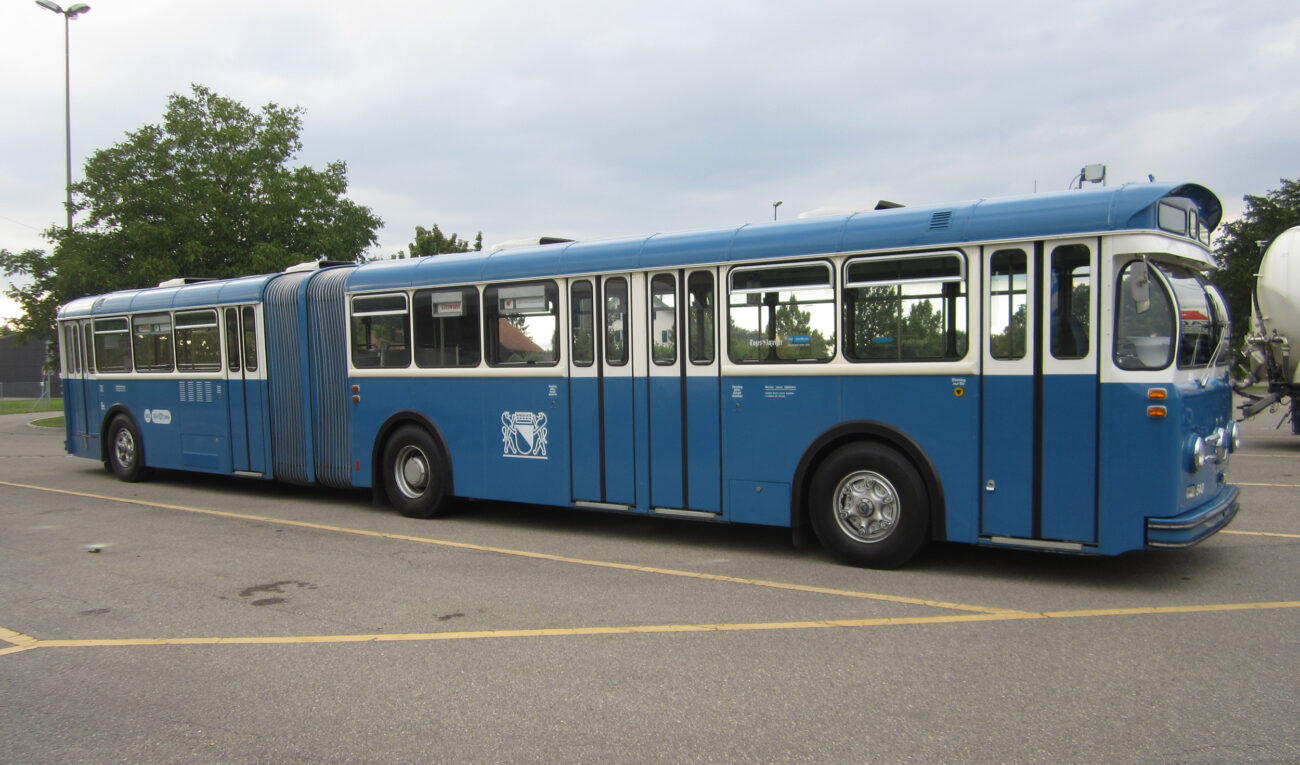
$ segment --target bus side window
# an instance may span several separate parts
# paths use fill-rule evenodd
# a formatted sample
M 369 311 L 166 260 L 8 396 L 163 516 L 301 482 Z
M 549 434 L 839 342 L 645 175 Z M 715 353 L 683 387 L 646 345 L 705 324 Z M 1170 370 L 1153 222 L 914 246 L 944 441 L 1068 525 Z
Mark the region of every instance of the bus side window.
M 238 319 L 238 312 L 236 308 L 225 308 L 224 314 L 225 320 L 225 332 L 227 365 L 230 372 L 240 372 L 239 330 Z
M 996 359 L 1011 360 L 1024 358 L 1027 347 L 1028 318 L 1027 309 L 1027 256 L 1023 250 L 999 250 L 991 256 L 990 267 L 991 278 L 990 291 L 989 345 L 991 356 Z
M 583 280 L 574 282 L 571 288 L 570 312 L 572 325 L 571 332 L 571 358 L 575 366 L 591 366 L 594 362 L 594 304 L 592 282 Z
M 829 263 L 815 262 L 739 268 L 730 273 L 729 306 L 729 356 L 734 363 L 826 362 L 834 358 L 836 346 L 836 314 L 834 281 Z
M 490 285 L 484 291 L 484 326 L 489 364 L 493 366 L 526 365 L 555 365 L 559 361 L 558 344 L 559 327 L 558 289 L 553 281 L 516 284 Z
M 695 271 L 688 278 L 688 350 L 691 362 L 698 365 L 707 365 L 713 363 L 715 356 L 715 325 L 714 284 L 713 273 L 706 271 Z
M 95 320 L 93 327 L 95 359 L 97 363 L 96 370 L 100 372 L 122 372 L 129 371 L 131 367 L 131 345 L 128 320 L 124 317 Z
M 624 366 L 628 360 L 628 289 L 627 280 L 622 277 L 614 277 L 605 281 L 605 362 L 611 366 Z
M 677 354 L 677 319 L 676 278 L 670 274 L 658 274 L 651 279 L 651 338 L 652 360 L 656 365 L 669 366 L 676 364 Z
M 257 333 L 255 318 L 256 314 L 253 306 L 245 306 L 242 310 L 242 327 L 244 366 L 247 372 L 255 372 L 258 368 L 258 356 Z
M 845 327 L 844 354 L 852 361 L 906 361 L 959 359 L 966 355 L 968 348 L 965 260 L 958 252 L 922 256 L 870 257 L 850 261 L 846 268 L 843 295 L 843 320 Z
M 1089 354 L 1091 288 L 1090 251 L 1084 244 L 1073 244 L 1055 248 L 1052 253 L 1051 264 L 1051 297 L 1050 342 L 1052 356 L 1059 359 L 1085 359 Z
M 217 315 L 214 310 L 191 311 L 175 313 L 175 342 L 177 367 L 178 371 L 221 371 L 220 338 Z
M 409 342 L 409 318 L 406 293 L 353 297 L 351 303 L 351 354 L 354 367 L 362 368 L 405 368 L 410 365 L 411 357 Z
M 173 345 L 171 316 L 165 313 L 136 315 L 132 317 L 134 358 L 136 372 L 169 372 L 173 370 Z
M 417 291 L 414 296 L 413 305 L 415 360 L 417 366 L 424 368 L 475 367 L 481 359 L 479 327 L 479 295 L 476 287 L 463 288 Z

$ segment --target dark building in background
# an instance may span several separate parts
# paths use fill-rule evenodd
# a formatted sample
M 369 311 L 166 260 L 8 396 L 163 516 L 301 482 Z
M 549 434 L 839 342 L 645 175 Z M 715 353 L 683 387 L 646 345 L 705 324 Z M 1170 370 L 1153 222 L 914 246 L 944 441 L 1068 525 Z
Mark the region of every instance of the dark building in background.
M 12 335 L 0 336 L 0 398 L 37 398 L 43 394 L 42 382 L 45 374 L 44 368 L 47 358 L 46 343 L 42 341 L 32 341 L 22 344 Z M 55 398 L 61 397 L 61 390 L 57 373 L 53 373 L 49 379 L 53 387 L 49 394 Z

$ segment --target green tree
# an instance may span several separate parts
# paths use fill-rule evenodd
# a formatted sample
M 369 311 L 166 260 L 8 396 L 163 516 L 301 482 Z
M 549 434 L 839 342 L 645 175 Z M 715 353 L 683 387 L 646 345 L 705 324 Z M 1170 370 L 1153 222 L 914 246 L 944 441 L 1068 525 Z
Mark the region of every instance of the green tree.
M 415 240 L 409 244 L 405 251 L 400 251 L 390 257 L 390 259 L 399 259 L 431 256 L 446 253 L 476 251 L 482 251 L 482 232 L 478 233 L 472 246 L 468 240 L 460 239 L 456 233 L 452 233 L 449 237 L 444 234 L 436 223 L 430 230 L 420 226 L 416 226 Z
M 8 276 L 20 276 L 31 283 L 7 291 L 26 311 L 16 328 L 26 337 L 52 337 L 55 307 L 79 296 L 152 285 L 174 277 L 228 277 L 277 271 L 297 262 L 322 259 L 357 262 L 375 239 L 381 220 L 366 207 L 348 200 L 345 162 L 330 162 L 323 170 L 289 165 L 301 148 L 302 108 L 268 104 L 257 113 L 198 84 L 188 96 L 172 94 L 162 124 L 142 126 L 115 146 L 95 152 L 84 164 L 84 180 L 73 185 L 74 211 L 84 215 L 83 222 L 71 231 L 55 226 L 45 233 L 55 245 L 51 256 L 38 249 L 15 254 L 0 250 L 0 266 Z
M 1233 318 L 1233 334 L 1239 344 L 1250 329 L 1256 274 L 1265 249 L 1260 243 L 1267 243 L 1287 229 L 1300 224 L 1300 181 L 1283 178 L 1279 189 L 1267 192 L 1264 196 L 1248 195 L 1244 197 L 1246 208 L 1241 218 L 1223 225 L 1216 243 L 1215 257 L 1220 267 L 1213 280 L 1223 291 Z

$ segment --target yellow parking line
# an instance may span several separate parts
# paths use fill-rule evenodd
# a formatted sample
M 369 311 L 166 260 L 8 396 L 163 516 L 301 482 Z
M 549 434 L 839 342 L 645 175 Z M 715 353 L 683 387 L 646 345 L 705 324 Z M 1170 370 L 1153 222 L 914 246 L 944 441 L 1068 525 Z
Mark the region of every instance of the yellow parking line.
M 746 578 L 707 573 L 580 558 L 447 540 L 336 526 L 264 516 L 223 511 L 10 482 L 0 480 L 0 485 L 18 488 L 161 509 L 175 510 L 206 515 L 361 536 L 417 543 L 586 566 L 802 592 L 979 613 L 998 614 L 1020 613 L 1015 610 L 891 595 Z
M 1070 610 L 1065 611 L 958 614 L 928 616 L 743 623 L 636 625 L 591 627 L 489 630 L 424 633 L 292 636 L 101 639 L 64 639 L 38 640 L 24 636 L 26 643 L 15 647 L 24 650 L 35 648 L 135 647 L 144 646 L 265 645 L 434 641 L 546 637 L 606 636 L 622 635 L 876 627 L 937 624 L 1183 614 L 1300 608 L 1300 601 L 1265 602 Z M 15 649 L 3 649 L 1 655 Z M 8 635 L 19 635 L 6 630 Z
M 1265 483 L 1242 482 L 1233 480 L 1231 483 L 1236 486 L 1243 487 L 1259 487 L 1282 488 L 1300 488 L 1300 484 L 1287 484 Z

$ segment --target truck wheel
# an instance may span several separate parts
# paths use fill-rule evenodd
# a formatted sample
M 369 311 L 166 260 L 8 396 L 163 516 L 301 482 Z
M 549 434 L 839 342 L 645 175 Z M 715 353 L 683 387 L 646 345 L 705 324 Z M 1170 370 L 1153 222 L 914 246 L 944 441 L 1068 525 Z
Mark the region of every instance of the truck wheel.
M 897 568 L 912 559 L 922 548 L 927 540 L 929 525 L 928 493 L 919 473 L 912 463 L 895 450 L 880 444 L 863 442 L 848 445 L 835 450 L 816 471 L 811 494 L 810 521 L 818 538 L 832 555 L 848 564 L 876 568 Z
M 448 483 L 448 472 L 445 459 L 435 440 L 423 428 L 413 425 L 403 425 L 391 436 L 385 446 L 382 459 L 383 483 L 390 503 L 405 516 L 415 518 L 429 518 L 445 513 L 448 505 L 446 494 Z

